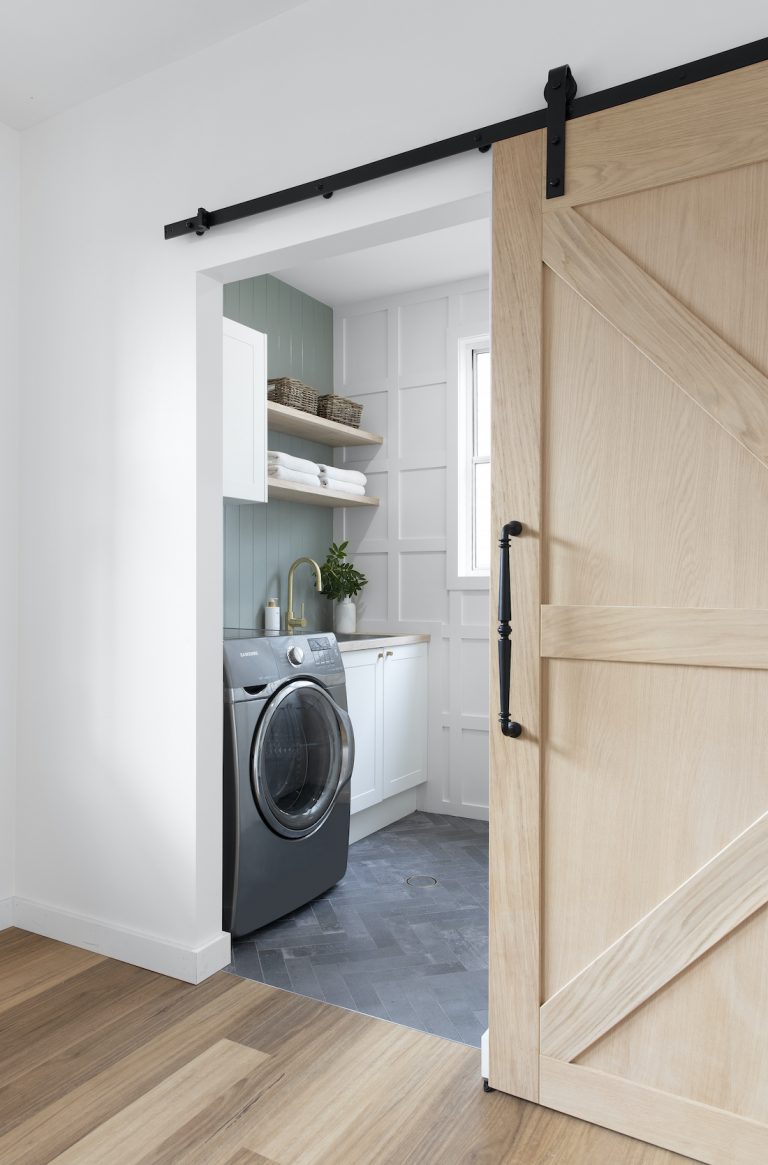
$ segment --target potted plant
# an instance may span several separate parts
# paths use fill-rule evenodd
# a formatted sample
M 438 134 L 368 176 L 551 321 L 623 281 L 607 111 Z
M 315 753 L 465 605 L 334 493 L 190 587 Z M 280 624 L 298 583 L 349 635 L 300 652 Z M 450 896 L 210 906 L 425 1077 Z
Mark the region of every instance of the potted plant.
M 347 557 L 348 540 L 340 544 L 332 543 L 322 566 L 322 593 L 336 604 L 334 614 L 334 630 L 347 635 L 356 631 L 356 606 L 353 600 L 361 591 L 368 581 L 365 575 L 358 571 Z

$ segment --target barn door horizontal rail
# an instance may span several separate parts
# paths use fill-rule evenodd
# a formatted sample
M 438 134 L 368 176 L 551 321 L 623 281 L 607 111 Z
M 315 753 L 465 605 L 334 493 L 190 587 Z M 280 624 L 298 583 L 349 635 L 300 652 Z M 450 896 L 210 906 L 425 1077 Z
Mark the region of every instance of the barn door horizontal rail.
M 377 179 L 474 150 L 485 152 L 496 142 L 545 128 L 549 111 L 543 108 L 538 110 L 467 132 L 344 171 L 213 211 L 198 207 L 196 214 L 166 225 L 164 229 L 165 238 L 170 239 L 189 234 L 203 235 L 211 228 L 318 197 L 329 198 L 335 193 Z M 591 94 L 574 98 L 566 102 L 565 121 L 570 120 L 678 88 L 768 60 L 768 37 Z

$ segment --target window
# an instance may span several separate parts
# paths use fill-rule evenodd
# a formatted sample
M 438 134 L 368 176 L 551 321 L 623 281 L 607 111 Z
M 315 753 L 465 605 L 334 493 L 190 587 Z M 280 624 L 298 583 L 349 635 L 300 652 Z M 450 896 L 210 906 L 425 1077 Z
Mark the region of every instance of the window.
M 473 573 L 489 574 L 490 568 L 490 350 L 477 348 L 472 350 L 472 424 L 471 475 L 471 528 L 472 532 L 471 567 Z
M 458 505 L 457 509 L 458 539 L 457 579 L 486 586 L 490 568 L 491 545 L 490 534 L 490 508 L 491 378 L 489 340 L 487 336 L 460 337 L 458 344 L 458 405 L 459 411 L 458 440 Z

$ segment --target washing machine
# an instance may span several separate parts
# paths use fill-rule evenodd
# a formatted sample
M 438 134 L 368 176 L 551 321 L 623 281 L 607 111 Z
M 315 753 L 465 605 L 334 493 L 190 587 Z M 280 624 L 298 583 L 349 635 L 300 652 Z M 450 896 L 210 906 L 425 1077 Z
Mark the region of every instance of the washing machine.
M 338 644 L 333 633 L 306 635 L 224 629 L 223 866 L 223 927 L 235 937 L 245 935 L 304 905 L 336 884 L 346 872 L 349 841 L 350 797 L 349 785 L 354 761 L 354 737 L 347 709 L 345 675 Z

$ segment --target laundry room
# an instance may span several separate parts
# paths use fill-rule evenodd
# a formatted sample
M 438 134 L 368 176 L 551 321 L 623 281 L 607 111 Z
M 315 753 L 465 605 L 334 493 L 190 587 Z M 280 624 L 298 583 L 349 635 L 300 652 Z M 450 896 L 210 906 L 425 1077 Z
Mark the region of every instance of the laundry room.
M 490 516 L 490 228 L 488 216 L 224 285 L 224 926 L 233 936 L 233 973 L 477 1046 L 487 1025 L 488 727 Z

